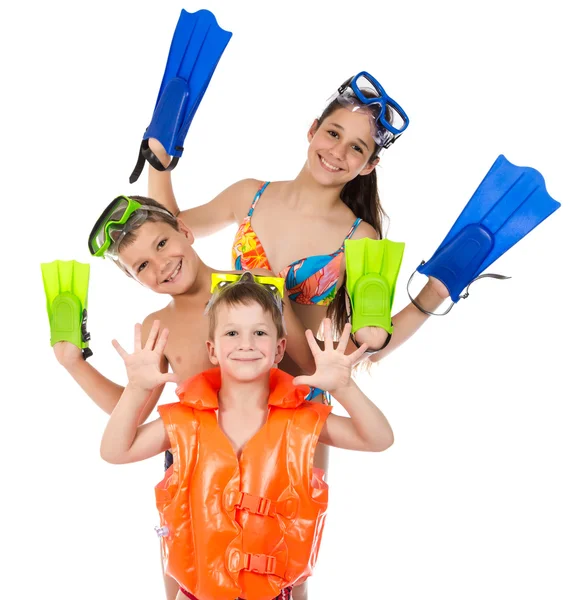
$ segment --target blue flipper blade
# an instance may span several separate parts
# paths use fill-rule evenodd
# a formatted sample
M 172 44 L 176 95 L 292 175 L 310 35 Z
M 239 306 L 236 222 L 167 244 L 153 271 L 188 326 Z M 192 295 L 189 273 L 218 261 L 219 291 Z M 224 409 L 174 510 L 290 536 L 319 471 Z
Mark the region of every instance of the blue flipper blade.
M 442 281 L 449 290 L 452 301 L 457 302 L 462 291 L 491 264 L 560 207 L 560 203 L 551 198 L 546 189 L 544 179 L 538 171 L 532 168 L 515 166 L 500 154 L 447 235 L 430 260 L 418 267 L 417 271 L 428 276 L 433 276 Z
M 184 141 L 195 113 L 208 86 L 214 71 L 230 39 L 232 34 L 220 28 L 214 15 L 209 11 L 205 10 L 189 13 L 183 9 L 174 32 L 165 70 L 152 119 L 143 136 L 143 140 L 153 137 L 161 142 L 170 156 L 178 157 L 182 155 Z

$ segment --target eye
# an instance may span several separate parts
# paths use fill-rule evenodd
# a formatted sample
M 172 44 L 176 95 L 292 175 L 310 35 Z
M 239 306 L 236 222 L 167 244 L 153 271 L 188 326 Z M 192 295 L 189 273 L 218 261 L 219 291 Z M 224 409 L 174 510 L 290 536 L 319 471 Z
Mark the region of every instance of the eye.
M 259 336 L 263 336 L 267 335 L 267 332 L 260 330 L 258 330 L 254 333 Z
M 335 131 L 331 130 L 328 130 L 327 133 L 332 137 L 337 139 L 338 137 L 339 139 L 339 134 Z
M 229 337 L 235 337 L 237 334 L 237 332 L 232 330 L 233 331 L 227 331 L 225 335 Z
M 138 273 L 145 269 L 148 264 L 148 262 L 146 261 L 142 263 L 141 263 L 138 268 L 137 271 Z
M 360 146 L 356 145 L 353 145 L 352 148 L 355 151 L 359 153 L 363 154 L 363 150 Z
M 166 244 L 167 239 L 163 239 L 158 243 L 157 248 L 159 249 L 165 246 Z

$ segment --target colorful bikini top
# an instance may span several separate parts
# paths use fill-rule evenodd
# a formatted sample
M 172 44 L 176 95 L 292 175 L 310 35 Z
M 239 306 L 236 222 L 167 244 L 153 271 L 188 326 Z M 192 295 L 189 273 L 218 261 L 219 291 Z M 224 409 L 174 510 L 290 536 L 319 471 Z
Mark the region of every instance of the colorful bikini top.
M 331 254 L 313 256 L 299 259 L 286 267 L 277 275 L 284 278 L 289 298 L 296 303 L 310 305 L 329 305 L 334 299 L 344 251 L 344 242 L 352 236 L 362 219 L 356 218 L 340 247 Z M 260 197 L 270 182 L 265 182 L 257 192 L 247 215 L 237 231 L 232 250 L 232 268 L 236 270 L 249 270 L 259 268 L 264 268 L 272 271 L 265 251 L 260 240 L 252 226 L 251 219 L 256 205 Z

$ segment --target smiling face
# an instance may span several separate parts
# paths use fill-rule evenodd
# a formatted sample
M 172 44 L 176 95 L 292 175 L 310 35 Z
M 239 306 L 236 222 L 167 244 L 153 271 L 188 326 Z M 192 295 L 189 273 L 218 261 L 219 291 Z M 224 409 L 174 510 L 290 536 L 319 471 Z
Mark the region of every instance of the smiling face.
M 120 250 L 118 258 L 124 267 L 142 284 L 155 292 L 173 295 L 184 293 L 190 289 L 195 280 L 197 262 L 195 253 L 192 247 L 193 237 L 190 231 L 179 220 L 179 227 L 178 231 L 165 222 L 146 222 L 136 231 L 134 241 Z
M 377 157 L 370 163 L 370 159 L 377 148 L 371 134 L 370 117 L 362 112 L 354 112 L 342 107 L 335 110 L 324 119 L 320 126 L 316 120 L 309 131 L 308 167 L 315 179 L 324 185 L 344 185 L 358 176 L 371 173 L 379 161 Z
M 268 373 L 275 363 L 281 362 L 286 346 L 284 337 L 279 338 L 272 315 L 259 304 L 252 301 L 245 304 L 241 303 L 231 304 L 225 303 L 217 307 L 215 315 L 215 328 L 212 339 L 206 343 L 211 363 L 221 367 L 222 377 L 241 382 L 253 381 Z

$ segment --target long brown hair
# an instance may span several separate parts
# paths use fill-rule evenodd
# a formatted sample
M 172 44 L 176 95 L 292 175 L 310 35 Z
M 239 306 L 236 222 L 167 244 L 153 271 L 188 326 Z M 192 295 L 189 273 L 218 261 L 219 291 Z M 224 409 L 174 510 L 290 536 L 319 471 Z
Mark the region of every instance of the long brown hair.
M 383 224 L 389 217 L 382 208 L 379 196 L 376 169 L 366 175 L 359 175 L 344 185 L 339 198 L 352 210 L 353 214 L 372 226 L 381 240 L 384 236 Z M 328 306 L 327 315 L 332 321 L 334 331 L 339 335 L 349 318 L 349 314 L 346 305 L 346 289 L 344 276 L 343 284 L 339 287 L 332 303 Z M 325 109 L 317 121 L 318 129 L 327 117 L 337 110 L 345 107 L 335 98 Z M 368 162 L 371 164 L 380 154 L 382 147 L 376 144 L 373 152 Z M 365 95 L 369 95 L 366 90 L 362 90 Z

